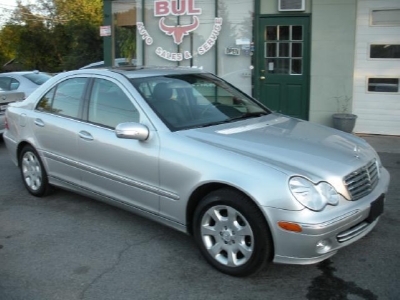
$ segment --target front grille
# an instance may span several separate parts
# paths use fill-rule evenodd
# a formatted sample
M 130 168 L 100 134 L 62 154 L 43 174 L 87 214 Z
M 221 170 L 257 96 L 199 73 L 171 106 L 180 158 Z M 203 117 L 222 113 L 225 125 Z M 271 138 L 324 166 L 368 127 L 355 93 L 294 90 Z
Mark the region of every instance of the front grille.
M 379 172 L 376 160 L 373 160 L 363 167 L 351 173 L 344 178 L 345 184 L 350 195 L 352 201 L 357 200 L 369 194 L 376 186 L 379 180 Z

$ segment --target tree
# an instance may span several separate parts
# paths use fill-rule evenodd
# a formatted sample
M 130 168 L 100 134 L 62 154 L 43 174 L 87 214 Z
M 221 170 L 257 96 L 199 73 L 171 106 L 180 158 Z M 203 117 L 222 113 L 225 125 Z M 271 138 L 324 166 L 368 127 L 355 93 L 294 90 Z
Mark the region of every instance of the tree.
M 16 8 L 4 27 L 0 31 L 0 59 L 6 61 L 16 57 L 22 62 L 27 69 L 38 69 L 53 72 L 58 72 L 63 70 L 74 69 L 91 62 L 101 60 L 102 56 L 102 40 L 99 36 L 99 26 L 102 22 L 102 0 L 38 0 L 35 5 L 24 5 L 18 0 Z

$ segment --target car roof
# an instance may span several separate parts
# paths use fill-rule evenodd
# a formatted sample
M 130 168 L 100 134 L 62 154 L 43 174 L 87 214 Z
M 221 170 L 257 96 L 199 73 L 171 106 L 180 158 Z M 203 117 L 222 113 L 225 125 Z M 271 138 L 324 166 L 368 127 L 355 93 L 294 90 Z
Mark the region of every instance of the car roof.
M 76 74 L 104 74 L 112 72 L 121 74 L 129 78 L 136 78 L 157 76 L 170 75 L 186 74 L 201 73 L 206 73 L 199 68 L 187 67 L 158 67 L 128 66 L 126 67 L 120 67 L 106 68 L 108 67 L 89 69 L 83 69 L 77 70 L 72 72 Z
M 31 73 L 37 74 L 44 73 L 46 72 L 41 72 L 37 70 L 33 70 L 31 71 L 16 71 L 12 72 L 0 73 L 0 75 L 18 75 L 33 74 Z

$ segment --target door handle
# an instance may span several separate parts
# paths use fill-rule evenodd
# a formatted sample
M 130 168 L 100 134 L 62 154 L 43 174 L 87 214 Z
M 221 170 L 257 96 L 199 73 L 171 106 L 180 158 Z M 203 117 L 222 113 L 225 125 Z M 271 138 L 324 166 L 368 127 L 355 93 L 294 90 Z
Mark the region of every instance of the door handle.
M 44 127 L 45 125 L 45 124 L 41 119 L 37 118 L 37 120 L 36 118 L 34 122 L 35 124 L 36 125 L 40 127 Z
M 90 141 L 94 140 L 93 136 L 88 132 L 86 131 L 80 131 L 79 133 L 79 137 L 85 140 Z
M 265 80 L 265 76 L 261 76 L 260 79 L 261 80 Z

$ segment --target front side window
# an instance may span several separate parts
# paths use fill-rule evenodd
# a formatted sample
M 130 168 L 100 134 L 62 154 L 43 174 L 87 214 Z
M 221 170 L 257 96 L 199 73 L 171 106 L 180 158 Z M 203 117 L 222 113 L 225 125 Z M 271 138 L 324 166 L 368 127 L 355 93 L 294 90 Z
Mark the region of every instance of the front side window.
M 118 124 L 128 122 L 139 122 L 139 113 L 131 101 L 121 88 L 114 83 L 104 79 L 96 79 L 95 78 L 89 103 L 88 118 L 89 122 L 111 128 L 115 128 Z
M 37 106 L 37 110 L 58 114 L 64 116 L 75 118 L 78 118 L 82 105 L 83 97 L 85 90 L 87 78 L 71 78 L 73 79 L 68 79 L 62 82 L 52 89 L 43 97 L 42 97 Z
M 207 74 L 186 74 L 180 75 L 161 76 L 131 79 L 131 82 L 149 104 L 164 123 L 173 131 L 192 128 L 209 126 L 222 123 L 226 123 L 249 118 L 261 116 L 270 113 L 266 109 L 242 92 L 218 78 Z

